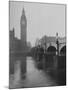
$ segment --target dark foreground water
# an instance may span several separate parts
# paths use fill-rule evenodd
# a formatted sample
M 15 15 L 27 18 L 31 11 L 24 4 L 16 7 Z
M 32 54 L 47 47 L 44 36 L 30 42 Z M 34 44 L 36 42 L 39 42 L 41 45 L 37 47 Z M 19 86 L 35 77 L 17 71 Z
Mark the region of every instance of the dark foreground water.
M 32 57 L 27 57 L 26 63 L 26 67 L 27 71 L 26 69 L 26 75 L 25 73 L 26 77 L 25 79 L 21 80 L 21 76 L 20 78 L 21 74 L 20 69 L 20 61 L 17 61 L 15 64 L 15 71 L 14 75 L 11 75 L 10 78 L 10 88 L 22 88 L 26 87 L 24 88 L 33 87 L 42 87 L 51 86 L 55 86 L 58 84 L 53 80 L 52 80 L 50 76 L 48 74 L 41 70 L 38 70 L 35 66 L 35 62 Z

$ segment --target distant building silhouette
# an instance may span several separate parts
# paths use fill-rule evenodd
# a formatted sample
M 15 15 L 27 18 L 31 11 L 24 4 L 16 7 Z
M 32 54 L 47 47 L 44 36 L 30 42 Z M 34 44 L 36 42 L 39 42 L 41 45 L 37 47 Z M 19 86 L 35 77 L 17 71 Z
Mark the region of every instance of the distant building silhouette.
M 15 37 L 15 29 L 13 28 L 12 32 L 11 30 L 9 36 L 10 40 L 9 38 L 10 46 L 10 53 L 17 53 L 21 51 L 21 40 L 19 40 L 19 39 Z

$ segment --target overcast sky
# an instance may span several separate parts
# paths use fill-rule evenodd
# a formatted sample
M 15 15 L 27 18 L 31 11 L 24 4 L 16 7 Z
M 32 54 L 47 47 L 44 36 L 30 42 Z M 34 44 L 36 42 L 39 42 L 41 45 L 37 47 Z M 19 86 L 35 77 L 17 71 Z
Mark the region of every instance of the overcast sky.
M 19 38 L 20 38 L 20 20 L 22 12 L 23 7 L 24 7 L 27 20 L 27 41 L 30 41 L 32 45 L 33 46 L 37 38 L 40 38 L 44 36 L 44 35 L 51 36 L 56 36 L 56 33 L 57 31 L 60 37 L 64 37 L 65 35 L 65 7 L 64 5 L 50 4 L 36 3 L 32 3 L 24 2 L 26 3 L 22 2 L 10 2 L 10 29 L 11 31 L 14 26 L 15 30 L 15 36 Z

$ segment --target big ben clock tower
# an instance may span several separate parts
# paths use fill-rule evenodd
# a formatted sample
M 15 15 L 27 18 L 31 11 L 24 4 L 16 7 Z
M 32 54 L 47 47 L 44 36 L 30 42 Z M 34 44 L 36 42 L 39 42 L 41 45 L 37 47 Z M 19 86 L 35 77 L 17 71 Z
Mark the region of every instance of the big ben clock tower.
M 26 44 L 26 34 L 27 24 L 26 15 L 25 17 L 25 12 L 24 7 L 23 9 L 20 21 L 21 34 L 21 47 L 22 55 L 21 59 L 22 57 L 21 62 L 21 79 L 25 76 L 26 70 L 26 56 L 23 56 L 23 54 L 26 55 L 26 49 L 27 45 Z
M 26 46 L 26 32 L 27 26 L 27 22 L 25 14 L 25 12 L 24 7 L 23 9 L 20 22 L 21 32 L 21 39 L 23 47 L 25 50 L 24 46 Z

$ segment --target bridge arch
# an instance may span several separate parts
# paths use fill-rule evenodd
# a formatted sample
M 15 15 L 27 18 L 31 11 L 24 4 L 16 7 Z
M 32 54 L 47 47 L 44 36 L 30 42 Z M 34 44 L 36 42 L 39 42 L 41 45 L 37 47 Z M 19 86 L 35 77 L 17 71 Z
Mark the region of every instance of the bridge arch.
M 66 43 L 61 43 L 63 44 L 59 44 L 59 53 L 61 49 L 65 46 L 66 46 Z
M 50 42 L 52 43 L 47 43 L 47 49 L 51 46 L 55 47 L 57 50 L 57 46 L 55 42 Z
M 61 54 L 66 54 L 66 45 L 65 45 L 61 48 L 60 53 Z
M 50 46 L 47 48 L 47 52 L 52 53 L 56 53 L 56 47 L 52 46 Z

